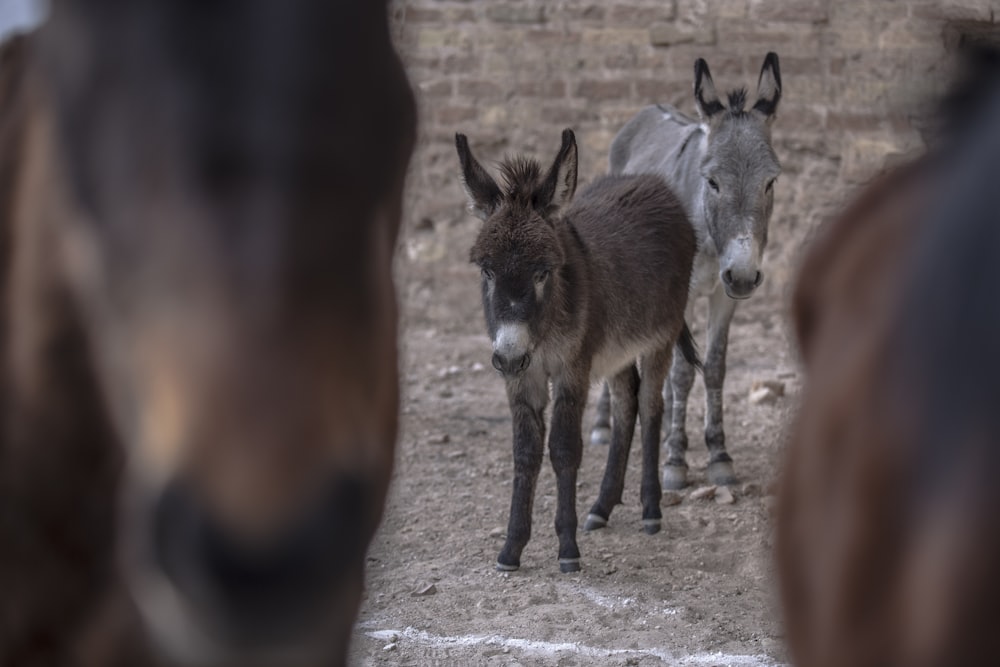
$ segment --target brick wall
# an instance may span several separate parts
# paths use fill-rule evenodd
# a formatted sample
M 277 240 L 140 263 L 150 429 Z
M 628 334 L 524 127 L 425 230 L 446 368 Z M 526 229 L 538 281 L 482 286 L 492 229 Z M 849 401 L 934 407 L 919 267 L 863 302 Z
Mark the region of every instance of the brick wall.
M 423 257 L 421 248 L 438 247 L 427 256 L 433 260 L 460 259 L 475 223 L 465 216 L 452 137 L 456 131 L 466 132 L 477 154 L 491 159 L 507 152 L 528 151 L 550 159 L 557 147 L 560 129 L 569 125 L 577 132 L 581 155 L 581 179 L 588 180 L 605 169 L 607 150 L 616 131 L 641 107 L 652 102 L 670 102 L 693 115 L 692 74 L 694 58 L 706 57 L 719 90 L 746 84 L 753 91 L 764 54 L 770 49 L 780 54 L 784 93 L 774 130 L 774 145 L 783 165 L 767 258 L 771 294 L 780 293 L 789 283 L 800 248 L 817 224 L 843 203 L 850 190 L 892 159 L 922 146 L 919 131 L 931 96 L 941 90 L 952 62 L 949 53 L 962 35 L 989 36 L 1000 20 L 1000 0 L 966 0 L 957 2 L 833 0 L 554 0 L 393 0 L 394 33 L 419 98 L 422 138 L 412 166 L 407 211 L 410 229 L 456 229 L 451 242 L 417 245 L 410 258 Z

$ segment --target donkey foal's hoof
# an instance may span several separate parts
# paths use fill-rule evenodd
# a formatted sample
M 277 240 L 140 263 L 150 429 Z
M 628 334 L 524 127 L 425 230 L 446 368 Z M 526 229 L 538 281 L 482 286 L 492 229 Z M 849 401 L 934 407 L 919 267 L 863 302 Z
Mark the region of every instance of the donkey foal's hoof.
M 587 515 L 584 525 L 584 531 L 593 531 L 605 527 L 607 524 L 607 519 L 593 513 Z
M 495 565 L 496 571 L 507 572 L 511 572 L 519 570 L 519 564 L 504 564 L 498 560 Z
M 738 482 L 732 461 L 717 461 L 709 464 L 707 471 L 708 480 L 712 484 L 718 486 L 730 486 L 734 485 Z
M 570 573 L 580 571 L 581 568 L 580 563 L 580 558 L 560 558 L 559 561 L 560 571 L 563 573 Z
M 661 519 L 643 519 L 642 522 L 643 531 L 648 534 L 651 535 L 658 533 L 661 529 Z
M 609 427 L 596 427 L 591 431 L 590 442 L 593 445 L 609 445 L 611 440 L 611 431 Z
M 662 485 L 665 490 L 683 490 L 687 485 L 687 476 L 688 470 L 686 466 L 666 465 L 663 472 Z

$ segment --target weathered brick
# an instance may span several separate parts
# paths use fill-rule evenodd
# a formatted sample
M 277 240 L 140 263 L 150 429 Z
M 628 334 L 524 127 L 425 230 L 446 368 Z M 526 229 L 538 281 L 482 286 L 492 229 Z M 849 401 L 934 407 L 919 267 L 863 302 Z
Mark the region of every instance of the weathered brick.
M 636 96 L 639 101 L 648 103 L 661 102 L 667 100 L 672 100 L 680 96 L 686 96 L 691 93 L 692 84 L 686 81 L 679 81 L 662 78 L 654 79 L 639 79 L 634 82 Z
M 820 23 L 828 20 L 828 15 L 829 0 L 751 0 L 750 7 L 750 17 L 754 20 L 783 22 Z
M 562 80 L 553 80 L 540 80 L 522 81 L 518 83 L 515 89 L 518 96 L 527 97 L 535 97 L 552 98 L 565 97 L 567 89 L 566 82 Z
M 483 98 L 492 99 L 496 99 L 503 96 L 503 89 L 497 84 L 492 81 L 480 80 L 462 80 L 458 82 L 457 91 L 459 95 L 478 99 Z
M 447 97 L 451 95 L 453 88 L 451 80 L 447 79 L 439 79 L 437 80 L 422 81 L 418 84 L 418 88 L 423 95 L 427 97 Z
M 463 122 L 470 121 L 478 117 L 478 112 L 475 107 L 459 106 L 442 106 L 433 110 L 433 115 L 435 120 L 438 124 L 447 125 Z
M 716 43 L 716 36 L 714 27 L 710 25 L 702 26 L 686 26 L 673 23 L 663 23 L 649 27 L 649 41 L 654 46 L 670 46 L 678 44 L 692 43 L 704 45 L 710 45 Z
M 442 11 L 437 9 L 429 9 L 409 6 L 405 8 L 404 21 L 408 23 L 441 23 L 444 19 L 444 15 Z
M 582 31 L 582 43 L 590 47 L 614 48 L 632 45 L 639 46 L 648 42 L 648 35 L 646 29 L 603 29 L 587 28 Z
M 625 80 L 584 80 L 579 83 L 575 92 L 577 96 L 589 100 L 594 100 L 617 99 L 628 96 L 630 84 Z
M 491 20 L 500 23 L 531 24 L 543 23 L 546 19 L 545 6 L 540 4 L 536 5 L 531 5 L 507 3 L 491 3 L 486 10 L 487 17 Z
M 910 5 L 910 15 L 915 18 L 936 21 L 946 20 L 951 21 L 969 21 L 992 22 L 1000 9 L 995 3 L 987 0 L 980 1 L 919 3 Z
M 673 3 L 665 2 L 657 6 L 651 7 L 628 5 L 617 5 L 612 7 L 609 18 L 612 23 L 646 26 L 654 22 L 675 20 L 676 14 L 676 8 Z
M 869 112 L 846 111 L 840 110 L 830 110 L 827 115 L 827 128 L 834 131 L 865 132 L 874 132 L 880 130 L 883 125 L 883 115 Z

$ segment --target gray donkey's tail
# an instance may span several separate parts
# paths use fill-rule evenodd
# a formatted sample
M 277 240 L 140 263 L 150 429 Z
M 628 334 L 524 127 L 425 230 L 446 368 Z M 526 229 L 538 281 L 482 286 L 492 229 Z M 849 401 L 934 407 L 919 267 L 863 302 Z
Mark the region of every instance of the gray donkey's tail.
M 703 371 L 703 365 L 698 353 L 696 344 L 692 334 L 686 322 L 685 322 L 682 330 L 678 338 L 676 346 L 680 351 L 686 361 L 696 368 Z

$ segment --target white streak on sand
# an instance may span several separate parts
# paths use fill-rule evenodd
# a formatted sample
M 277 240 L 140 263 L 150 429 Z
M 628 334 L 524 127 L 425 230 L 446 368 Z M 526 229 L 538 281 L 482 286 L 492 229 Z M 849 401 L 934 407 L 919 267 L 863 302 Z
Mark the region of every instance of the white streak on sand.
M 711 666 L 742 667 L 777 667 L 777 663 L 765 656 L 731 655 L 720 652 L 679 655 L 658 648 L 635 649 L 619 649 L 595 647 L 573 642 L 550 642 L 504 636 L 499 634 L 485 635 L 441 636 L 410 627 L 401 630 L 384 630 L 366 631 L 365 635 L 381 641 L 396 642 L 402 639 L 437 648 L 456 648 L 489 645 L 543 654 L 569 653 L 596 658 L 623 656 L 656 657 L 668 664 L 682 667 Z

